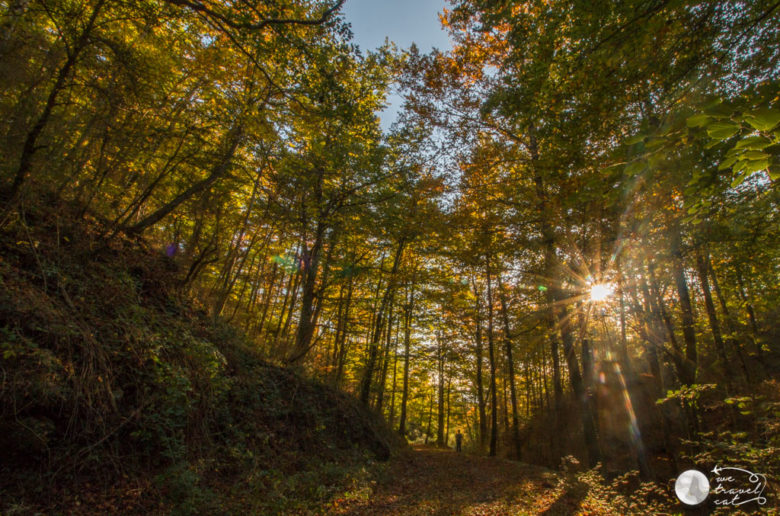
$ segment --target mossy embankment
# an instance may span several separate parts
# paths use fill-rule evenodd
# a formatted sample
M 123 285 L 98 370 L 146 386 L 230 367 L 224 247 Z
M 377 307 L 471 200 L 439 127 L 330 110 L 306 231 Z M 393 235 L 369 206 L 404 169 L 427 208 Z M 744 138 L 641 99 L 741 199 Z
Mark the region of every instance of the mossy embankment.
M 122 237 L 105 238 L 98 224 L 85 222 L 65 206 L 21 210 L 3 220 L 0 229 L 0 512 L 129 513 L 207 513 L 305 511 L 344 497 L 360 482 L 367 464 L 387 459 L 398 443 L 383 423 L 349 396 L 266 362 L 234 328 L 205 314 L 181 287 L 182 272 L 166 254 L 141 240 Z

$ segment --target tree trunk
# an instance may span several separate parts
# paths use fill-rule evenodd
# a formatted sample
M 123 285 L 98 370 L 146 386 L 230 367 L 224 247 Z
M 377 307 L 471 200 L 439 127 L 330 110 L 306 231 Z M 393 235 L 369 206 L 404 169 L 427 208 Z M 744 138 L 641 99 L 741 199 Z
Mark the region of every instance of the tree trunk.
M 621 365 L 626 374 L 633 380 L 634 376 L 633 369 L 629 358 L 627 340 L 626 316 L 625 311 L 625 296 L 623 275 L 621 271 L 620 260 L 618 259 L 616 266 L 618 269 L 618 285 L 620 329 L 620 341 L 619 352 Z
M 478 424 L 479 440 L 480 452 L 484 452 L 487 438 L 487 421 L 483 381 L 483 343 L 482 332 L 481 305 L 480 301 L 481 297 L 481 293 L 478 289 L 476 280 L 473 280 L 473 285 L 475 297 L 475 319 L 476 333 L 475 337 L 476 343 L 476 383 L 478 410 L 478 415 L 479 419 Z
M 543 277 L 550 280 L 554 277 L 555 261 L 555 237 L 554 230 L 549 220 L 548 207 L 548 197 L 547 190 L 539 169 L 539 154 L 538 145 L 535 135 L 535 129 L 532 125 L 529 129 L 528 146 L 534 166 L 534 179 L 535 191 L 538 202 L 539 227 L 542 237 L 544 248 L 544 270 Z M 556 415 L 560 412 L 562 399 L 562 386 L 558 342 L 555 336 L 555 322 L 553 291 L 550 289 L 550 285 L 539 285 L 540 290 L 544 292 L 547 304 L 546 317 L 550 338 L 552 364 L 553 368 L 553 385 Z M 557 439 L 557 428 L 554 434 Z
M 371 385 L 378 352 L 378 348 L 384 326 L 384 319 L 389 306 L 392 304 L 394 296 L 396 275 L 401 262 L 406 240 L 402 237 L 398 244 L 389 277 L 387 286 L 377 313 L 375 325 L 369 344 L 369 355 L 362 379 L 359 399 L 366 405 L 368 405 L 370 396 Z
M 322 219 L 317 222 L 314 234 L 314 240 L 310 249 L 305 242 L 301 242 L 301 262 L 303 270 L 302 294 L 298 325 L 293 351 L 287 358 L 287 363 L 291 364 L 296 363 L 303 359 L 311 348 L 311 344 L 316 324 L 315 317 L 315 302 L 318 276 L 320 265 L 320 260 L 326 229 L 324 221 Z
M 30 170 L 33 156 L 38 149 L 38 141 L 43 130 L 47 126 L 59 95 L 66 88 L 66 81 L 82 52 L 86 48 L 90 34 L 94 27 L 101 9 L 105 3 L 105 0 L 98 0 L 82 32 L 76 40 L 69 51 L 65 62 L 58 72 L 55 82 L 50 91 L 43 111 L 25 137 L 17 168 L 14 174 L 14 179 L 6 194 L 7 200 L 12 200 L 16 197 Z
M 390 402 L 390 408 L 388 420 L 388 427 L 392 428 L 394 423 L 396 403 L 395 400 L 397 388 L 397 377 L 398 355 L 398 344 L 397 331 L 396 334 L 396 339 L 394 340 L 393 355 L 393 371 L 392 388 Z M 400 319 L 398 324 L 400 327 Z
M 489 449 L 489 456 L 496 456 L 497 450 L 497 443 L 498 421 L 497 422 L 498 409 L 496 379 L 496 363 L 494 349 L 493 326 L 493 302 L 491 278 L 491 268 L 490 259 L 489 255 L 486 259 L 487 293 L 488 315 L 488 347 L 490 374 L 491 418 L 491 425 Z
M 425 443 L 427 446 L 430 436 L 431 436 L 432 418 L 433 407 L 435 395 L 432 391 L 430 398 L 430 402 L 428 410 L 428 418 L 426 432 Z
M 718 355 L 721 362 L 721 367 L 725 373 L 724 377 L 727 383 L 730 383 L 730 369 L 722 336 L 718 319 L 712 297 L 709 283 L 707 262 L 708 258 L 699 250 L 696 254 L 696 258 L 697 270 L 699 277 L 705 302 L 705 306 L 713 338 Z
M 738 266 L 735 266 L 736 277 L 738 284 L 738 293 L 745 306 L 746 311 L 747 311 L 757 356 L 759 362 L 766 370 L 766 366 L 763 361 L 763 350 L 760 342 L 757 321 L 754 309 L 746 290 L 742 274 Z
M 672 269 L 680 303 L 685 348 L 686 368 L 686 377 L 684 381 L 686 385 L 695 384 L 697 364 L 697 348 L 694 315 L 687 282 L 684 271 L 679 223 L 675 220 L 669 222 L 670 232 L 670 249 L 672 260 Z
M 440 332 L 436 337 L 437 345 L 437 370 L 438 380 L 437 384 L 438 398 L 437 423 L 437 436 L 436 445 L 439 447 L 444 447 L 444 431 L 445 409 L 445 392 L 444 383 L 445 357 L 443 340 Z
M 660 288 L 654 273 L 654 267 L 652 263 L 648 263 L 648 273 L 653 295 L 650 297 L 651 305 L 655 305 L 656 310 L 664 324 L 672 349 L 670 356 L 675 367 L 678 378 L 683 385 L 690 385 L 693 381 L 690 376 L 690 368 L 685 358 L 682 350 L 676 337 L 674 326 L 660 291 Z
M 341 323 L 342 327 L 339 338 L 336 342 L 336 348 L 333 353 L 338 353 L 336 360 L 336 372 L 332 383 L 336 386 L 340 384 L 343 373 L 346 357 L 347 333 L 354 281 L 354 276 L 350 276 L 347 291 L 347 297 Z
M 515 444 L 516 456 L 516 460 L 520 460 L 522 444 L 520 438 L 517 399 L 512 343 L 512 339 L 510 329 L 506 296 L 501 280 L 499 275 L 498 280 L 499 286 L 501 307 L 504 326 L 504 335 L 507 365 L 511 400 L 512 420 L 512 437 Z
M 649 368 L 654 378 L 657 387 L 656 396 L 659 397 L 664 393 L 664 385 L 660 359 L 658 351 L 662 346 L 663 341 L 660 336 L 660 318 L 652 308 L 650 297 L 649 289 L 643 276 L 641 287 L 644 299 L 644 306 L 641 306 L 637 295 L 634 289 L 631 289 L 632 303 L 636 316 L 639 320 L 639 330 L 640 334 L 647 344 L 645 348 Z
M 594 363 L 593 350 L 588 339 L 583 339 L 581 352 L 582 356 L 583 380 L 583 384 L 586 402 L 588 404 L 590 412 L 595 415 L 598 414 L 597 406 L 596 404 L 597 400 L 594 395 Z M 598 430 L 599 425 L 598 418 L 594 416 L 594 424 Z
M 451 387 L 452 379 L 451 374 L 447 377 L 446 400 L 446 416 L 445 433 L 444 446 L 447 447 L 449 446 L 450 425 L 451 405 Z
M 412 281 L 408 288 L 409 292 L 406 304 L 406 310 L 404 324 L 404 369 L 403 374 L 402 397 L 399 420 L 399 433 L 401 437 L 406 437 L 406 429 L 407 407 L 409 392 L 410 348 L 411 340 L 411 323 L 414 306 L 415 273 L 413 274 Z
M 161 220 L 168 215 L 184 202 L 209 188 L 229 171 L 234 157 L 243 137 L 243 127 L 240 123 L 229 130 L 222 145 L 225 149 L 220 158 L 211 170 L 207 177 L 195 183 L 157 210 L 134 225 L 124 228 L 127 233 L 135 234 L 140 233 Z
M 278 263 L 274 262 L 271 273 L 270 278 L 267 283 L 267 289 L 264 293 L 263 298 L 261 314 L 256 326 L 255 326 L 258 336 L 261 336 L 264 331 L 265 323 L 273 296 L 277 278 L 278 268 Z M 283 283 L 283 273 L 282 275 L 280 283 Z
M 377 413 L 382 414 L 385 386 L 389 361 L 392 337 L 392 332 L 394 321 L 394 303 L 391 302 L 389 311 L 387 328 L 386 333 L 386 340 L 384 356 L 382 364 L 378 387 L 376 409 Z
M 594 467 L 601 459 L 594 419 L 591 409 L 587 401 L 583 387 L 579 365 L 575 353 L 573 339 L 570 326 L 570 316 L 564 307 L 558 307 L 558 324 L 560 331 L 564 354 L 568 369 L 570 382 L 575 396 L 581 407 L 581 416 L 586 447 L 588 452 L 589 466 Z M 555 292 L 556 305 L 562 302 L 557 286 Z
M 752 383 L 752 378 L 749 372 L 741 344 L 737 339 L 738 332 L 733 320 L 726 301 L 721 291 L 719 281 L 717 275 L 710 259 L 708 257 L 707 265 L 715 293 L 721 307 L 728 329 L 729 333 L 726 340 L 735 353 L 738 357 L 745 379 L 748 383 Z

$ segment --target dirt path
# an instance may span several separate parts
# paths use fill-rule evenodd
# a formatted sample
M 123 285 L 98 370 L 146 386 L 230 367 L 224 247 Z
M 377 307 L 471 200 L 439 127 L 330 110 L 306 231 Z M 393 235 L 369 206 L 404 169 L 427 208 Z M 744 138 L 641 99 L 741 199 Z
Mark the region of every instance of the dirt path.
M 585 485 L 567 486 L 557 474 L 543 468 L 497 459 L 493 459 L 428 448 L 419 448 L 394 460 L 372 491 L 361 500 L 354 500 L 333 506 L 327 514 L 350 515 L 504 515 L 527 514 L 572 514 L 582 509 L 580 505 L 586 493 Z

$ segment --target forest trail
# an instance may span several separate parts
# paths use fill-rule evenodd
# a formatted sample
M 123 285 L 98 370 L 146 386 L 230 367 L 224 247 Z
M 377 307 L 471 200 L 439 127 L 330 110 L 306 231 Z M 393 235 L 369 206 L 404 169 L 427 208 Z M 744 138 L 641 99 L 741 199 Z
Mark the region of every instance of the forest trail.
M 584 484 L 567 482 L 558 474 L 541 467 L 499 459 L 494 459 L 427 447 L 418 447 L 391 462 L 388 469 L 377 482 L 373 492 L 362 500 L 341 503 L 337 501 L 328 513 L 336 515 L 470 515 L 565 514 L 573 514 L 583 509 L 581 504 L 588 492 Z

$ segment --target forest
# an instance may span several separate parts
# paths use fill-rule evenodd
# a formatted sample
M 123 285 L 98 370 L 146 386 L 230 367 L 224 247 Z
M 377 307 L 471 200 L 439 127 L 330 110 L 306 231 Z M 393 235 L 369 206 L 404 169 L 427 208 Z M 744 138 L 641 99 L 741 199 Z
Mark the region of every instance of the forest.
M 691 468 L 710 476 L 710 499 L 689 510 L 747 513 L 777 509 L 780 466 L 780 87 L 780 2 L 773 0 L 449 0 L 439 19 L 454 46 L 426 52 L 389 43 L 373 50 L 358 47 L 342 11 L 346 0 L 0 0 L 0 449 L 0 512 L 10 514 L 325 514 L 554 514 L 679 513 L 690 508 L 675 496 L 674 479 Z M 537 501 L 449 502 L 423 491 L 426 482 L 448 483 L 460 467 L 479 478 L 473 489 L 499 489 L 481 477 L 505 478 L 507 489 L 527 479 Z M 764 480 L 752 500 L 717 504 L 718 468 L 738 468 Z M 397 121 L 383 129 L 379 117 L 394 91 L 404 99 Z M 419 477 L 417 487 L 398 487 L 412 472 Z M 463 455 L 454 452 L 456 433 L 463 435 Z

